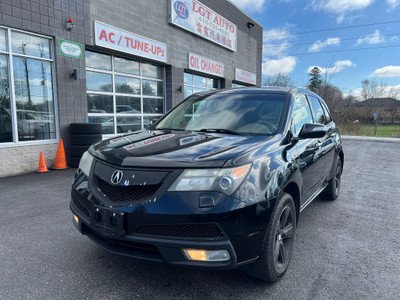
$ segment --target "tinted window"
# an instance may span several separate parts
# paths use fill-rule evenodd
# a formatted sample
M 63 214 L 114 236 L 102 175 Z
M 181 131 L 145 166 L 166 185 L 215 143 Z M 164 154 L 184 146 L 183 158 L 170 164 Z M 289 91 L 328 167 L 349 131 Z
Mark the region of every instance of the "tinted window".
M 322 100 L 321 103 L 323 107 L 325 115 L 327 122 L 328 125 L 332 120 L 328 109 L 326 103 L 325 104 Z
M 191 96 L 183 103 L 177 107 L 158 124 L 157 128 L 165 128 L 185 130 L 225 129 L 232 130 L 245 134 L 274 134 L 278 127 L 281 117 L 286 95 L 282 94 L 215 94 L 204 98 L 197 95 Z M 149 105 L 150 112 L 157 107 L 157 103 Z
M 325 114 L 323 109 L 318 99 L 312 96 L 308 96 L 310 101 L 313 113 L 314 118 L 314 122 L 320 124 L 327 124 Z
M 304 95 L 299 95 L 295 100 L 293 112 L 293 117 L 296 133 L 297 134 L 299 133 L 302 127 L 305 123 L 313 123 L 311 112 L 307 99 Z

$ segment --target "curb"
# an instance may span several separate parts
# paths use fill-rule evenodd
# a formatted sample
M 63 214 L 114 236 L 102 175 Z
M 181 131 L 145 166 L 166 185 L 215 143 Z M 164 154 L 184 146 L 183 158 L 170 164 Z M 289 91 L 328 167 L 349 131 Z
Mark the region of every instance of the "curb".
M 363 141 L 374 142 L 393 143 L 400 143 L 400 138 L 380 137 L 373 137 L 361 136 L 357 136 L 341 135 L 341 138 L 344 140 L 352 140 Z

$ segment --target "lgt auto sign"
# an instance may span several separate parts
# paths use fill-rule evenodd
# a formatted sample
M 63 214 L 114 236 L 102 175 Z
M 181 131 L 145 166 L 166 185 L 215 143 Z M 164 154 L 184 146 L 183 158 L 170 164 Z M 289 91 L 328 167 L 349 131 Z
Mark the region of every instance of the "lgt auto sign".
M 217 44 L 233 51 L 237 51 L 237 26 L 198 1 L 192 0 L 170 0 L 171 9 L 170 16 L 170 22 L 175 25 L 180 27 Z

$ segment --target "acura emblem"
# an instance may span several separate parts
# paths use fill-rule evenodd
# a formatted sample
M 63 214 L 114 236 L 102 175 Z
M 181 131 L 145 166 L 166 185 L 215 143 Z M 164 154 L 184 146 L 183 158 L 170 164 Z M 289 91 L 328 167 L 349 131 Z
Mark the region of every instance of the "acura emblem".
M 111 183 L 115 184 L 115 185 L 119 184 L 122 180 L 123 176 L 123 172 L 118 170 L 116 172 L 115 170 L 111 176 Z

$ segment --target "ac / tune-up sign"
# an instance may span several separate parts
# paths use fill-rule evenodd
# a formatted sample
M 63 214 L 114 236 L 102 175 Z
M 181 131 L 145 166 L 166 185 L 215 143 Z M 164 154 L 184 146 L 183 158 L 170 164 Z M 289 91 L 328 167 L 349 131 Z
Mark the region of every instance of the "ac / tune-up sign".
M 219 45 L 227 48 L 233 51 L 237 51 L 237 26 L 198 1 L 192 0 L 171 0 L 171 23 L 213 42 Z
M 133 33 L 102 23 L 95 21 L 95 44 L 104 47 L 131 54 L 147 58 L 164 62 L 167 62 L 167 52 L 166 45 L 160 42 L 149 39 Z

